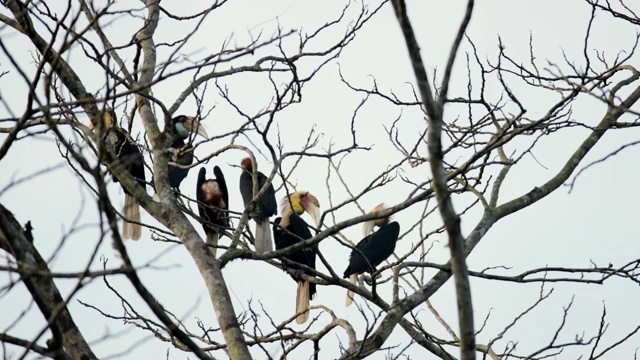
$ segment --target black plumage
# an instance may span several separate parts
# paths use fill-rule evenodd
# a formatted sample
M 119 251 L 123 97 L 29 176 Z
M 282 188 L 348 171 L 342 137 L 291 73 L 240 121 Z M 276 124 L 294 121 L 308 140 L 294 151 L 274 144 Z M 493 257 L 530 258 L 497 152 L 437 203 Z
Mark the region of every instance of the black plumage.
M 146 187 L 146 179 L 143 156 L 139 149 L 130 139 L 127 132 L 122 128 L 117 125 L 115 112 L 111 109 L 107 108 L 99 114 L 100 119 L 105 130 L 104 139 L 106 145 L 112 145 L 115 153 L 119 161 L 115 166 L 122 166 L 135 179 L 143 189 Z M 126 188 L 122 186 L 125 196 L 124 215 L 125 221 L 123 225 L 123 238 L 130 239 L 138 240 L 141 236 L 140 215 L 139 205 L 137 201 Z M 114 182 L 119 182 L 115 175 L 112 175 Z
M 294 213 L 289 216 L 289 224 L 283 229 L 280 225 L 282 218 L 279 217 L 274 220 L 273 232 L 276 249 L 279 250 L 296 244 L 300 242 L 300 238 L 304 240 L 312 238 L 312 235 L 306 222 L 301 217 Z M 288 260 L 305 265 L 311 268 L 315 269 L 316 259 L 316 251 L 313 249 L 302 249 L 283 256 Z M 314 275 L 305 270 L 301 270 L 291 275 L 292 279 L 296 281 L 305 281 L 298 274 Z M 316 292 L 316 284 L 310 282 L 309 287 L 309 300 L 313 299 Z
M 349 264 L 344 273 L 344 278 L 348 278 L 351 274 L 361 274 L 365 272 L 374 272 L 376 267 L 393 254 L 399 234 L 400 227 L 397 222 L 391 222 L 361 240 L 351 252 Z
M 355 284 L 357 279 L 357 275 L 366 272 L 372 273 L 376 271 L 377 266 L 393 254 L 400 231 L 400 225 L 396 222 L 390 222 L 390 217 L 385 217 L 363 223 L 363 233 L 365 236 L 355 247 L 351 252 L 349 263 L 344 273 L 344 278 L 349 278 L 349 281 Z M 353 292 L 348 290 L 345 305 L 348 306 L 352 304 L 354 296 Z M 368 213 L 377 213 L 384 210 L 384 202 L 373 209 Z M 371 234 L 372 229 L 376 226 L 380 228 Z
M 256 222 L 255 241 L 255 247 L 257 252 L 262 253 L 274 250 L 273 249 L 269 222 L 269 218 L 277 213 L 277 203 L 275 197 L 275 191 L 271 183 L 266 190 L 258 200 L 256 206 L 250 214 L 251 219 Z M 252 162 L 250 158 L 246 158 L 241 162 L 242 172 L 240 177 L 239 186 L 245 207 L 254 198 L 252 174 L 253 173 Z M 257 187 L 259 192 L 266 182 L 267 178 L 264 174 L 258 171 L 257 174 Z
M 206 171 L 203 166 L 199 171 L 196 192 L 199 213 L 206 236 L 206 243 L 211 246 L 211 250 L 214 256 L 216 255 L 217 245 L 220 235 L 224 233 L 224 229 L 228 227 L 228 214 L 229 198 L 225 178 L 220 168 L 216 165 L 213 170 L 216 179 L 206 179 Z

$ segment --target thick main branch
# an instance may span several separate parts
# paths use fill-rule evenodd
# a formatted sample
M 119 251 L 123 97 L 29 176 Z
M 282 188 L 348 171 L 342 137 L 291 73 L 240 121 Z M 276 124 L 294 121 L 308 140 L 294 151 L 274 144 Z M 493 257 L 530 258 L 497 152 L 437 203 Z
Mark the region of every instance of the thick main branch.
M 48 341 L 48 351 L 47 356 L 58 359 L 97 359 L 75 323 L 63 299 L 54 282 L 47 264 L 34 246 L 32 240 L 27 238 L 20 225 L 10 211 L 0 204 L 0 247 L 14 257 L 21 268 L 32 269 L 37 269 L 39 273 L 49 274 L 49 276 L 43 275 L 22 275 L 21 278 L 46 320 L 53 335 L 52 341 Z M 24 347 L 29 349 L 31 344 Z

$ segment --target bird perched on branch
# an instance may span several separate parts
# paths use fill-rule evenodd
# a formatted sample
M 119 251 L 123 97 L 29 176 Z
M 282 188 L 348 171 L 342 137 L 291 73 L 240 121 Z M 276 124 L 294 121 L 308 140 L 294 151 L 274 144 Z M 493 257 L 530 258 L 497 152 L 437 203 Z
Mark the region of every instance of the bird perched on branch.
M 311 233 L 307 224 L 300 216 L 305 212 L 309 213 L 317 225 L 319 221 L 319 203 L 316 197 L 306 191 L 298 191 L 283 198 L 281 202 L 281 211 L 282 217 L 275 218 L 273 229 L 273 233 L 277 251 L 290 246 L 312 237 Z M 303 274 L 313 276 L 313 274 L 301 269 L 297 269 L 291 276 L 297 283 L 296 309 L 296 313 L 301 314 L 296 317 L 296 322 L 300 324 L 306 322 L 309 316 L 309 302 L 316 293 L 316 284 L 303 279 L 300 275 Z M 293 262 L 305 265 L 315 270 L 316 254 L 315 248 L 304 248 L 283 256 L 287 259 Z
M 197 118 L 190 116 L 180 115 L 172 119 L 173 125 L 173 140 L 171 148 L 179 151 L 175 158 L 170 160 L 185 167 L 178 167 L 170 164 L 168 170 L 168 175 L 170 186 L 179 190 L 179 186 L 190 170 L 188 166 L 192 164 L 194 159 L 193 148 L 190 140 L 188 144 L 184 142 L 193 134 L 197 134 L 207 139 L 208 135 L 205 130 L 201 125 Z
M 119 163 L 111 166 L 121 166 L 134 178 L 143 189 L 145 189 L 146 183 L 143 155 L 125 130 L 117 125 L 116 117 L 114 109 L 106 108 L 98 113 L 97 123 L 98 125 L 98 136 L 106 144 L 113 146 L 113 150 L 118 159 Z M 140 208 L 137 200 L 123 185 L 122 187 L 125 193 L 123 236 L 126 239 L 138 240 L 141 236 L 140 213 Z M 119 182 L 115 175 L 113 175 L 114 182 Z M 88 127 L 93 128 L 93 123 Z
M 275 197 L 275 191 L 271 182 L 265 191 L 257 201 L 256 205 L 251 211 L 249 215 L 256 222 L 255 237 L 255 248 L 258 253 L 263 253 L 274 250 L 273 248 L 269 223 L 269 218 L 277 213 L 277 205 Z M 239 185 L 245 207 L 254 199 L 253 184 L 253 164 L 251 158 L 246 158 L 241 161 L 242 172 L 240 179 Z M 265 185 L 267 178 L 262 172 L 256 172 L 257 184 L 258 193 Z
M 196 192 L 199 213 L 204 231 L 206 235 L 206 244 L 210 245 L 210 249 L 214 256 L 216 256 L 217 246 L 220 235 L 228 225 L 228 214 L 229 198 L 226 184 L 224 176 L 221 170 L 218 166 L 214 166 L 213 172 L 216 178 L 214 179 L 206 179 L 206 171 L 203 166 L 199 171 Z
M 344 273 L 343 277 L 355 284 L 357 279 L 357 275 L 366 272 L 372 273 L 376 271 L 377 266 L 393 254 L 399 234 L 400 228 L 397 222 L 391 222 L 389 217 L 368 221 L 363 224 L 363 235 L 365 236 L 355 247 L 351 252 L 349 264 Z M 354 293 L 348 290 L 345 306 L 352 305 Z M 384 204 L 380 204 L 373 209 L 369 213 L 374 213 L 384 209 Z M 379 226 L 378 230 L 371 234 L 374 226 Z

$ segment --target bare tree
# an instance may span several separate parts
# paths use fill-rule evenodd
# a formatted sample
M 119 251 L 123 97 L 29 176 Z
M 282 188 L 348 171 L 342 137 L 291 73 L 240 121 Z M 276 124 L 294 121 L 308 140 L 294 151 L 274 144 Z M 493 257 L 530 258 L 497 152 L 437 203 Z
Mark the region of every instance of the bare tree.
M 327 15 L 318 9 L 319 22 L 290 25 L 279 18 L 255 22 L 243 3 L 222 0 L 201 4 L 147 0 L 136 4 L 111 1 L 3 1 L 0 34 L 2 88 L 0 171 L 7 175 L 0 193 L 1 300 L 3 305 L 0 339 L 5 357 L 95 358 L 124 357 L 144 346 L 191 353 L 199 358 L 363 358 L 368 357 L 466 359 L 550 358 L 559 354 L 592 359 L 606 358 L 619 351 L 630 359 L 640 326 L 635 319 L 622 324 L 622 330 L 610 330 L 607 303 L 588 313 L 590 325 L 573 325 L 575 285 L 597 290 L 619 285 L 634 292 L 640 282 L 640 258 L 632 251 L 602 264 L 593 248 L 583 260 L 540 258 L 546 266 L 510 265 L 490 258 L 476 263 L 470 255 L 482 253 L 478 245 L 509 220 L 551 197 L 581 187 L 583 179 L 636 145 L 640 75 L 635 66 L 638 35 L 621 44 L 615 55 L 598 49 L 594 37 L 606 30 L 598 19 L 635 32 L 640 22 L 636 5 L 591 0 L 571 5 L 585 14 L 579 57 L 539 58 L 534 31 L 528 40 L 527 54 L 509 52 L 509 42 L 490 48 L 479 47 L 474 0 L 460 7 L 444 53 L 439 53 L 423 30 L 419 5 L 399 0 L 347 4 Z M 294 232 L 295 245 L 257 253 L 251 220 L 272 185 L 287 216 L 298 216 L 301 200 L 286 194 L 315 195 L 322 210 L 308 237 Z M 362 46 L 361 38 L 391 22 L 394 30 L 384 33 L 404 49 L 392 58 L 409 59 L 410 72 L 394 67 L 407 84 L 387 87 L 378 72 L 363 80 L 349 71 L 347 58 Z M 191 168 L 212 170 L 215 164 L 225 173 L 229 222 L 218 223 L 198 210 L 205 205 Z M 393 256 L 377 263 L 358 244 L 361 224 L 391 217 L 401 225 Z M 491 286 L 508 286 L 512 299 L 533 286 L 523 301 L 504 299 L 490 308 L 511 308 L 507 317 L 497 317 L 484 307 Z M 362 255 L 370 271 L 358 272 L 355 284 L 342 276 L 348 257 Z M 66 225 L 61 235 L 41 230 L 36 207 Z M 316 287 L 317 296 L 297 313 L 295 284 Z M 234 174 L 251 174 L 253 187 L 243 207 Z M 542 338 L 519 334 L 517 328 L 536 326 L 535 318 L 546 319 Z M 544 175 L 521 184 L 514 178 L 531 167 L 545 169 Z M 557 142 L 564 145 L 547 168 L 537 159 Z M 123 242 L 136 231 L 120 231 L 124 223 L 144 228 L 140 242 Z M 457 303 L 442 304 L 449 278 L 453 278 Z M 557 289 L 574 293 L 559 299 L 564 306 L 546 306 Z M 315 267 L 295 261 L 295 254 L 316 254 Z M 218 242 L 205 242 L 199 228 L 216 230 Z M 207 302 L 188 296 L 185 287 L 206 292 Z M 129 214 L 133 201 L 143 209 L 141 220 Z M 354 293 L 355 306 L 343 308 L 346 291 Z M 344 94 L 355 100 L 344 105 L 328 101 Z M 133 174 L 131 151 L 146 177 Z M 592 155 L 603 142 L 609 146 L 602 157 Z M 623 134 L 612 141 L 602 140 L 611 133 Z M 29 162 L 38 171 L 24 174 Z M 549 219 L 531 221 L 541 228 Z M 218 170 L 215 191 L 222 189 Z M 63 201 L 40 201 L 58 195 Z M 118 200 L 125 192 L 124 212 Z M 65 181 L 55 180 L 62 168 Z M 528 232 L 518 228 L 514 239 Z

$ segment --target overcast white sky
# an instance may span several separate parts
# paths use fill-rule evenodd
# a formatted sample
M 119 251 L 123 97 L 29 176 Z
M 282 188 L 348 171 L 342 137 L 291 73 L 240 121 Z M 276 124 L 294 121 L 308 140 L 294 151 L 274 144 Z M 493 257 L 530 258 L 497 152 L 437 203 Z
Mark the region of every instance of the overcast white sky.
M 572 193 L 563 188 L 537 204 L 507 218 L 492 228 L 467 260 L 474 271 L 498 265 L 512 267 L 514 273 L 543 266 L 590 267 L 590 263 L 622 265 L 640 255 L 638 227 L 637 148 L 630 148 L 581 174 Z M 390 5 L 386 4 L 335 62 L 330 63 L 304 90 L 302 103 L 277 115 L 286 151 L 298 150 L 313 125 L 323 135 L 320 148 L 347 146 L 350 140 L 349 122 L 363 96 L 348 89 L 338 78 L 338 68 L 349 82 L 367 89 L 375 78 L 380 90 L 409 98 L 414 78 L 400 31 Z M 78 271 L 85 266 L 96 242 L 97 209 L 85 185 L 65 165 L 50 134 L 17 143 L 0 163 L 0 190 L 12 181 L 51 167 L 62 165 L 45 176 L 36 177 L 0 193 L 0 201 L 23 223 L 31 219 L 37 246 L 45 258 L 55 257 L 50 265 L 53 271 Z M 531 35 L 537 60 L 563 64 L 563 53 L 581 68 L 585 33 L 591 9 L 584 1 L 497 1 L 478 0 L 468 32 L 483 60 L 496 60 L 498 37 L 517 62 L 529 62 L 529 39 Z M 630 282 L 613 279 L 604 286 L 550 284 L 545 289 L 555 288 L 549 300 L 513 328 L 504 338 L 518 342 L 517 349 L 525 353 L 547 345 L 561 320 L 563 309 L 574 299 L 562 339 L 570 341 L 583 334 L 587 339 L 597 331 L 603 304 L 607 306 L 608 342 L 614 341 L 640 324 L 637 302 L 640 290 Z M 224 40 L 232 37 L 239 45 L 258 33 L 271 34 L 278 24 L 284 29 L 302 27 L 309 32 L 339 15 L 344 2 L 284 1 L 231 1 L 206 19 L 185 53 L 198 57 L 220 49 Z M 140 266 L 153 260 L 154 268 L 140 271 L 141 278 L 162 304 L 195 330 L 197 319 L 215 328 L 215 317 L 203 282 L 190 257 L 181 246 L 150 241 L 146 230 L 141 241 L 126 243 L 133 261 Z M 372 97 L 355 119 L 361 146 L 373 146 L 373 150 L 352 155 L 343 164 L 343 175 L 353 191 L 359 192 L 380 170 L 402 158 L 389 144 L 384 128 L 400 117 L 401 138 L 410 142 L 425 123 L 418 109 L 401 109 Z M 259 262 L 237 261 L 223 269 L 238 313 L 259 302 L 277 322 L 294 313 L 295 284 L 283 271 Z M 466 3 L 460 1 L 409 1 L 408 8 L 428 69 L 443 68 Z M 542 140 L 534 151 L 535 157 L 527 156 L 510 173 L 501 194 L 502 203 L 522 194 L 552 177 L 588 132 L 584 129 L 573 129 Z M 540 284 L 519 285 L 473 280 L 472 287 L 477 328 L 491 310 L 491 316 L 477 342 L 486 343 L 536 300 Z M 594 23 L 588 46 L 611 56 L 632 49 L 637 29 L 600 13 Z M 274 94 L 267 78 L 249 74 L 222 80 L 233 100 L 250 114 L 266 107 Z M 0 79 L 0 119 L 23 114 L 26 86 L 3 53 L 0 57 L 0 70 L 11 72 Z M 71 312 L 89 340 L 96 340 L 124 329 L 120 320 L 105 321 L 102 316 L 72 300 Z M 204 102 L 216 108 L 203 124 L 211 136 L 237 127 L 242 120 L 211 85 Z M 294 175 L 300 187 L 317 195 L 323 208 L 329 208 L 325 161 L 312 160 L 302 164 Z M 229 183 L 231 209 L 242 210 L 237 184 L 242 152 L 226 152 L 205 166 L 210 175 L 214 164 L 220 165 Z M 357 326 L 359 339 L 363 336 L 361 316 L 354 307 L 344 309 L 344 288 L 320 287 L 313 304 L 327 305 Z M 99 279 L 86 286 L 75 298 L 115 315 L 121 315 L 121 304 Z M 0 299 L 0 332 L 30 304 L 26 290 L 20 285 Z M 382 201 L 393 204 L 403 201 L 411 189 L 399 180 L 364 197 L 360 203 L 368 210 Z M 595 161 L 624 144 L 638 140 L 640 133 L 633 129 L 607 134 L 586 161 Z M 121 357 L 126 358 L 161 358 L 185 358 L 184 353 L 150 339 Z M 525 100 L 530 118 L 544 114 L 558 95 L 535 92 L 514 84 L 512 89 Z M 23 37 L 1 27 L 0 35 L 13 56 L 29 71 L 32 51 Z M 93 346 L 101 359 L 125 349 L 150 334 L 132 329 L 123 337 Z M 454 329 L 457 319 L 452 283 L 448 283 L 430 300 Z M 574 120 L 593 125 L 604 115 L 604 106 L 595 99 L 580 102 L 572 108 Z M 170 105 L 192 78 L 187 75 L 173 78 L 154 87 L 154 95 Z M 130 39 L 141 20 L 118 18 L 105 29 L 118 43 Z M 176 41 L 190 29 L 162 16 L 155 43 Z M 339 272 L 346 267 L 349 250 L 328 239 L 320 248 Z M 464 52 L 470 49 L 466 42 L 456 67 L 450 97 L 466 95 L 467 77 Z M 42 316 L 33 308 L 9 333 L 29 339 L 35 327 L 43 326 Z M 74 66 L 92 92 L 102 88 L 104 75 L 90 72 L 90 64 L 78 63 Z M 321 343 L 322 359 L 338 356 L 337 338 L 346 339 L 340 329 Z M 197 12 L 200 2 L 163 2 L 164 7 L 182 16 Z M 609 355 L 608 359 L 631 359 L 640 340 L 638 336 Z M 427 261 L 443 263 L 447 260 L 446 237 L 440 236 Z M 427 329 L 442 338 L 447 335 L 423 306 L 420 318 Z M 405 231 L 421 209 L 419 205 L 395 216 Z M 98 250 L 112 268 L 120 264 L 115 252 L 107 242 Z M 333 174 L 331 180 L 334 205 L 348 196 Z M 227 139 L 207 143 L 195 152 L 201 157 L 227 144 Z M 407 345 L 407 336 L 399 328 L 384 346 Z M 198 171 L 192 171 L 180 189 L 192 197 Z M 479 213 L 472 212 L 461 220 L 466 235 L 474 226 Z M 429 176 L 427 165 L 403 171 L 416 179 Z M 126 294 L 132 290 L 124 278 L 112 278 L 110 283 Z M 354 206 L 335 213 L 338 221 L 360 214 Z M 416 235 L 408 234 L 397 247 L 397 255 L 408 249 Z M 111 197 L 120 205 L 123 197 L 119 184 L 110 184 Z M 354 242 L 361 238 L 359 226 L 342 232 Z M 575 358 L 586 350 L 570 348 L 557 358 Z M 408 352 L 415 358 L 432 358 L 417 345 Z M 322 48 L 342 31 L 329 32 L 315 47 Z M 197 109 L 190 99 L 177 111 L 188 115 Z M 266 152 L 254 135 L 251 142 L 241 138 L 240 143 Z M 151 315 L 134 294 L 130 300 L 144 315 Z M 63 294 L 75 285 L 75 281 L 58 281 Z M 494 85 L 486 93 L 497 98 L 502 90 Z M 259 155 L 261 170 L 273 165 Z M 5 356 L 12 357 L 22 352 L 8 347 Z M 234 65 L 252 64 L 260 54 Z M 515 145 L 507 148 L 507 153 L 523 151 Z M 496 351 L 502 351 L 507 341 L 497 342 Z M 167 55 L 167 48 L 159 48 L 159 59 Z M 7 274 L 0 274 L 1 287 L 6 284 Z M 359 5 L 355 4 L 347 16 L 354 16 Z M 391 298 L 390 287 L 384 288 L 387 300 Z M 58 251 L 61 239 L 73 230 Z M 143 210 L 143 221 L 152 221 Z M 371 358 L 385 358 L 384 351 Z M 268 349 L 278 355 L 276 345 Z M 378 2 L 366 3 L 373 9 Z

